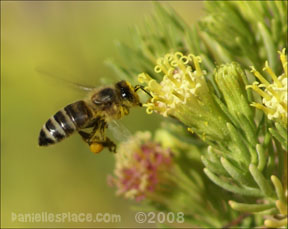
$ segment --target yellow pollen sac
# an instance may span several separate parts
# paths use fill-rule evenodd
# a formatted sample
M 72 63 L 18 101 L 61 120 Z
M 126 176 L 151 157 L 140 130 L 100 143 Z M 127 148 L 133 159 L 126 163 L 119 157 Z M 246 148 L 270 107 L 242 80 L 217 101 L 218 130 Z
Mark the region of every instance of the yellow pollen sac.
M 96 143 L 92 143 L 89 147 L 91 152 L 95 153 L 93 154 L 98 154 L 99 153 L 103 150 L 104 146 L 102 144 Z

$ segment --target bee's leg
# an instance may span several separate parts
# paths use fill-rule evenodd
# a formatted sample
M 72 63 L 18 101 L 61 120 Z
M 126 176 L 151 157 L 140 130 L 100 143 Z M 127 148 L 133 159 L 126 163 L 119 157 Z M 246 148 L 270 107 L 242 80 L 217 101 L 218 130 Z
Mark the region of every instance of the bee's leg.
M 116 151 L 116 144 L 107 137 L 106 138 L 105 132 L 108 126 L 106 122 L 102 119 L 97 119 L 95 122 L 90 124 L 87 128 L 92 127 L 93 127 L 92 131 L 90 133 L 83 131 L 79 130 L 78 132 L 84 141 L 88 143 L 90 147 L 93 144 L 98 144 L 108 148 L 109 151 L 115 153 Z
M 86 132 L 79 130 L 78 132 L 84 141 L 88 143 L 90 138 L 90 134 Z
M 100 141 L 103 146 L 107 147 L 110 152 L 114 152 L 115 154 L 116 150 L 116 144 L 111 140 L 107 137 L 106 136 L 105 132 L 108 126 L 106 122 L 103 119 L 100 123 L 98 131 L 99 131 L 100 135 L 103 139 Z
M 116 153 L 116 144 L 111 140 L 107 137 L 106 136 L 105 142 L 101 143 L 106 147 L 107 147 L 110 152 Z
M 98 130 L 102 121 L 100 117 L 97 118 L 92 121 L 92 122 L 85 126 L 82 130 L 78 130 L 78 132 L 84 141 L 88 143 L 89 145 L 92 144 L 93 141 L 91 140 L 95 138 L 101 140 L 101 134 L 97 133 Z M 88 132 L 88 130 L 84 131 L 83 130 L 90 128 L 93 127 L 92 131 Z

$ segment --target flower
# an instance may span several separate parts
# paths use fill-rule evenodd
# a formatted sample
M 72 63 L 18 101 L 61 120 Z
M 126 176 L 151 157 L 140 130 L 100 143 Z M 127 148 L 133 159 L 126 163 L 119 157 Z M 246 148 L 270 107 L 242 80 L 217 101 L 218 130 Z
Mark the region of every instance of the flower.
M 264 111 L 268 118 L 268 119 L 278 121 L 286 126 L 287 126 L 287 95 L 288 97 L 287 88 L 287 57 L 285 54 L 285 49 L 283 49 L 282 52 L 279 52 L 280 56 L 280 59 L 282 63 L 283 70 L 283 74 L 277 77 L 276 75 L 270 67 L 267 60 L 262 71 L 266 71 L 272 78 L 273 82 L 271 83 L 253 67 L 251 71 L 259 80 L 261 84 L 255 81 L 252 85 L 247 86 L 246 88 L 252 88 L 256 92 L 263 98 L 261 103 L 252 103 L 251 106 L 253 106 Z
M 114 171 L 115 177 L 110 177 L 110 180 L 118 189 L 116 194 L 121 195 L 129 199 L 135 199 L 136 201 L 140 201 L 146 198 L 151 193 L 161 188 L 161 185 L 168 181 L 165 178 L 165 174 L 168 174 L 173 165 L 171 150 L 162 148 L 160 144 L 151 141 L 151 134 L 148 132 L 139 132 L 134 136 L 133 136 L 126 142 L 124 142 L 120 145 L 119 150 L 115 156 L 116 162 L 116 166 Z
M 192 56 L 194 55 L 184 56 L 182 53 L 178 52 L 174 54 L 166 54 L 164 58 L 160 58 L 157 60 L 157 64 L 153 70 L 157 73 L 161 73 L 161 72 L 165 74 L 160 84 L 156 80 L 152 79 L 149 75 L 144 73 L 140 74 L 138 78 L 140 83 L 146 82 L 148 85 L 148 89 L 150 90 L 153 97 L 152 102 L 144 105 L 147 107 L 147 113 L 151 113 L 153 110 L 158 112 L 165 116 L 172 114 L 175 108 L 179 106 L 187 104 L 187 100 L 193 95 L 195 96 L 200 92 L 198 91 L 202 89 L 206 86 L 204 78 L 204 73 L 201 69 L 199 65 L 200 61 L 201 61 L 200 57 Z M 192 72 L 192 67 L 187 65 L 192 59 L 195 65 L 196 71 Z
M 244 72 L 241 68 L 239 64 L 235 63 L 229 63 L 227 64 L 223 64 L 219 66 L 215 69 L 214 76 L 217 85 L 223 96 L 228 109 L 231 114 L 237 119 L 241 119 L 241 115 L 245 116 L 253 124 L 253 113 L 251 108 L 249 105 L 247 92 L 245 90 L 245 81 L 247 80 Z
M 150 92 L 153 98 L 147 103 L 143 105 L 147 107 L 147 113 L 157 112 L 165 117 L 170 116 L 176 118 L 190 128 L 189 130 L 194 131 L 205 140 L 206 138 L 222 140 L 226 137 L 228 132 L 226 128 L 226 117 L 214 100 L 213 93 L 209 88 L 208 84 L 205 78 L 206 71 L 201 69 L 200 65 L 201 61 L 201 58 L 192 54 L 186 56 L 179 52 L 174 53 L 169 53 L 157 60 L 157 64 L 154 69 L 155 72 L 163 75 L 161 83 L 159 83 L 144 72 L 138 76 L 139 83 L 147 83 L 145 89 Z

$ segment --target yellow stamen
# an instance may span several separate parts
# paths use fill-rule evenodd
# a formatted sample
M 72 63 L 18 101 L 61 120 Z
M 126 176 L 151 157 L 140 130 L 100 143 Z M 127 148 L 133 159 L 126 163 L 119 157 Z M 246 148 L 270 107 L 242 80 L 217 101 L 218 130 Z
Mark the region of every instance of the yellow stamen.
M 167 103 L 169 101 L 161 97 L 155 96 L 156 97 L 152 98 L 151 102 L 153 103 L 158 101 L 163 103 Z
M 186 56 L 182 56 L 180 59 L 181 62 L 186 65 L 187 64 L 189 63 L 189 58 Z
M 149 75 L 145 73 L 142 73 L 138 75 L 138 81 L 141 83 L 145 83 L 143 82 L 147 83 L 151 80 L 153 79 L 149 76 Z
M 282 85 L 280 81 L 278 79 L 276 75 L 269 66 L 268 63 L 268 61 L 265 62 L 265 68 L 264 66 L 263 71 L 267 71 L 272 78 L 274 82 L 275 82 L 278 87 L 282 87 Z
M 159 65 L 157 65 L 154 67 L 154 71 L 157 73 L 161 73 L 162 70 L 161 69 Z
M 281 102 L 281 100 L 279 96 L 274 90 L 273 87 L 272 89 L 270 84 L 267 88 L 266 86 L 266 90 L 267 90 L 276 98 L 278 102 Z
M 184 64 L 181 60 L 182 59 L 178 60 L 177 64 L 178 66 L 182 71 L 183 72 L 187 71 L 186 70 L 186 68 Z
M 184 55 L 180 52 L 176 52 L 174 55 L 174 58 L 178 60 L 178 59 L 182 57 Z
M 161 73 L 160 72 L 162 71 L 165 75 L 166 73 L 167 75 L 168 71 L 165 65 L 164 64 L 164 59 L 162 58 L 158 58 L 156 67 L 154 69 L 156 73 Z M 160 68 L 162 70 L 159 72 L 159 71 Z M 157 72 L 156 71 L 155 69 L 157 69 Z
M 148 82 L 148 87 L 150 91 L 151 91 L 155 94 L 163 94 L 162 87 L 156 80 L 153 79 Z
M 166 54 L 164 58 L 163 63 L 165 65 L 168 70 L 169 73 L 169 71 L 172 67 L 170 64 L 170 63 L 173 58 L 174 57 L 170 54 Z
M 182 101 L 185 101 L 185 97 L 181 94 L 174 90 L 173 90 L 172 94 L 174 95 Z
M 181 82 L 177 81 L 174 77 L 173 74 L 171 74 L 163 76 L 166 77 L 164 76 L 168 77 L 169 80 L 173 82 L 176 87 L 180 87 L 181 86 Z
M 270 83 L 257 71 L 254 67 L 254 66 L 251 67 L 251 71 L 263 84 L 267 87 Z
M 164 58 L 168 60 L 167 61 L 171 62 L 173 59 L 173 54 L 169 53 L 167 54 L 166 54 Z
M 196 70 L 197 76 L 199 76 L 203 75 L 203 73 L 200 67 L 201 59 L 198 55 L 197 57 L 195 56 L 190 54 L 188 57 L 191 59 L 192 57 L 194 65 Z
M 282 63 L 284 72 L 278 77 L 273 71 L 266 60 L 265 65 L 266 66 L 262 69 L 270 75 L 273 81 L 274 82 L 270 83 L 253 67 L 251 67 L 251 72 L 260 80 L 261 84 L 254 82 L 253 85 L 246 86 L 246 88 L 251 88 L 255 91 L 262 97 L 263 97 L 262 104 L 254 103 L 250 105 L 253 106 L 264 111 L 268 115 L 268 119 L 276 119 L 280 120 L 283 124 L 287 125 L 287 65 L 287 57 L 285 54 L 285 49 L 283 49 L 282 52 L 278 52 L 280 55 L 280 59 Z
M 266 107 L 261 104 L 257 103 L 252 103 L 251 106 L 255 107 L 264 111 L 265 113 L 269 114 L 273 114 L 276 112 L 274 110 Z
M 191 86 L 192 87 L 194 88 L 196 84 L 195 83 L 192 79 L 190 74 L 191 74 L 188 70 L 185 74 L 185 78 L 189 83 Z
M 147 114 L 152 114 L 154 109 L 153 106 L 149 105 L 146 110 Z
M 168 108 L 157 106 L 156 106 L 153 104 L 144 104 L 144 106 L 148 107 L 146 108 L 146 112 L 149 114 L 152 114 L 154 110 L 155 111 L 158 111 L 160 113 L 164 113 L 167 109 Z
M 271 96 L 270 95 L 266 93 L 257 86 L 255 85 L 249 85 L 245 87 L 247 88 L 251 88 L 264 98 L 268 101 L 271 100 Z
M 186 68 L 182 60 L 184 58 L 185 60 L 185 56 L 180 52 L 176 52 L 174 55 L 174 58 L 172 62 L 171 60 L 171 64 L 173 67 L 177 67 L 180 68 L 184 73 Z

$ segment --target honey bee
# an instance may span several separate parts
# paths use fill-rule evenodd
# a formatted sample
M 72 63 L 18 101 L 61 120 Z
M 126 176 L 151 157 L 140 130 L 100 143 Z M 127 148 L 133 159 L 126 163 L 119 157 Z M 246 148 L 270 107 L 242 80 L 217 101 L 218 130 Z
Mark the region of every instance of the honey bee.
M 102 151 L 104 147 L 107 147 L 109 151 L 116 152 L 116 144 L 106 136 L 105 132 L 109 124 L 113 120 L 118 120 L 129 113 L 130 108 L 140 106 L 142 106 L 138 94 L 136 93 L 138 89 L 142 89 L 146 93 L 151 96 L 140 84 L 134 87 L 128 82 L 123 80 L 111 86 L 93 89 L 86 99 L 81 100 L 68 105 L 59 111 L 48 120 L 43 126 L 40 132 L 38 146 L 46 146 L 57 143 L 69 136 L 73 133 L 77 131 L 83 139 L 89 146 L 91 151 L 96 154 Z

